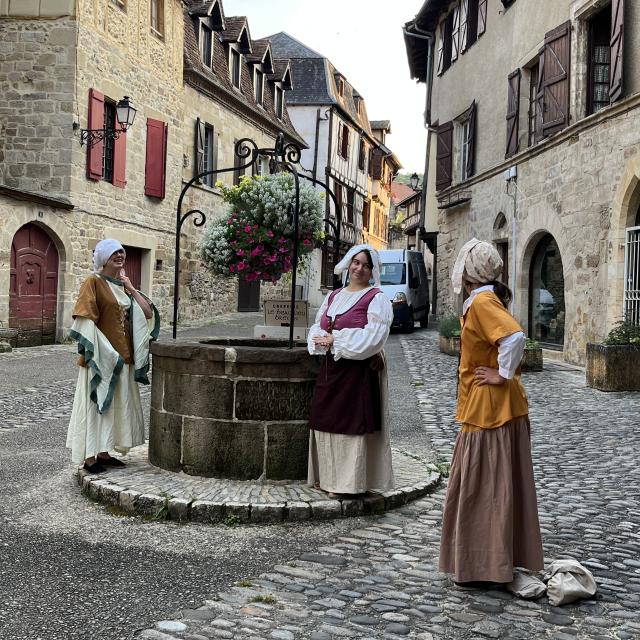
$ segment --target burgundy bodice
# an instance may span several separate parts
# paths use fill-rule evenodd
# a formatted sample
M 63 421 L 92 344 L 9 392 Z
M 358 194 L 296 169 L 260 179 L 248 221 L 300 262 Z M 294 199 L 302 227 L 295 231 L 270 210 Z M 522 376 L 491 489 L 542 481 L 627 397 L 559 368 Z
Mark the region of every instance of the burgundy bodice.
M 330 332 L 334 329 L 339 330 L 347 328 L 364 328 L 368 322 L 368 308 L 371 301 L 381 290 L 377 288 L 372 288 L 359 299 L 358 302 L 344 313 L 331 318 L 326 314 L 335 297 L 342 289 L 335 290 L 330 294 L 327 307 L 320 320 L 320 327 L 325 331 Z

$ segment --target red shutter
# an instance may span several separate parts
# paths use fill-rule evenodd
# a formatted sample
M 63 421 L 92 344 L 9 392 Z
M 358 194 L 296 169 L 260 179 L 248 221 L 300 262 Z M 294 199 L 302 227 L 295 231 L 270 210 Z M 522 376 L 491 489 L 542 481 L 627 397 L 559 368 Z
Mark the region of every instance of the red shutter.
M 624 0 L 612 0 L 611 45 L 611 57 L 610 88 L 609 92 L 611 104 L 619 99 L 622 95 L 623 85 L 623 59 L 624 37 Z
M 113 175 L 113 185 L 119 188 L 124 188 L 126 184 L 126 132 L 122 132 L 118 138 L 114 142 Z M 121 126 L 116 121 L 116 127 Z
M 104 129 L 104 95 L 94 89 L 89 89 L 89 98 L 88 129 Z M 101 180 L 103 176 L 103 142 L 101 141 L 91 146 L 87 147 L 87 178 L 93 180 Z
M 519 68 L 508 76 L 508 102 L 506 119 L 507 121 L 507 140 L 505 157 L 508 158 L 518 152 L 519 120 L 520 87 L 521 73 Z
M 444 53 L 445 49 L 446 29 L 446 25 L 445 27 L 446 20 L 440 23 L 439 31 L 438 52 L 437 75 L 441 75 L 444 71 Z
M 460 53 L 464 53 L 468 47 L 468 34 L 469 4 L 469 0 L 461 0 L 460 9 L 460 16 L 459 20 L 460 26 L 460 32 L 459 43 Z
M 569 123 L 569 78 L 571 22 L 568 21 L 546 34 L 544 46 L 543 97 L 543 132 L 544 136 L 550 135 L 566 127 Z
M 146 157 L 145 166 L 145 186 L 144 191 L 145 195 L 160 198 L 165 198 L 166 166 L 167 142 L 167 135 L 168 127 L 165 122 L 148 118 L 147 123 Z
M 459 6 L 455 6 L 453 10 L 452 29 L 452 38 L 451 57 L 451 61 L 453 62 L 458 59 L 459 47 L 460 19 L 460 10 Z
M 453 131 L 453 123 L 450 121 L 439 126 L 437 132 L 437 155 L 436 178 L 436 189 L 440 190 L 449 186 L 452 181 L 452 153 Z
M 487 17 L 487 0 L 478 0 L 478 6 L 477 29 L 477 37 L 479 37 L 484 33 L 486 29 Z

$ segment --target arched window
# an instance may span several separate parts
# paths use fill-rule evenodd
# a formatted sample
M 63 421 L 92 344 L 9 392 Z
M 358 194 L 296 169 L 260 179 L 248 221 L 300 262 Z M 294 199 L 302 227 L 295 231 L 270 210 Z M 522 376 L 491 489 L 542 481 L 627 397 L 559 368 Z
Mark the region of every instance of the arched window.
M 552 348 L 562 348 L 564 343 L 565 313 L 564 282 L 562 261 L 558 245 L 555 240 L 550 234 L 546 234 L 539 242 L 534 252 L 530 269 L 529 308 L 529 336 Z

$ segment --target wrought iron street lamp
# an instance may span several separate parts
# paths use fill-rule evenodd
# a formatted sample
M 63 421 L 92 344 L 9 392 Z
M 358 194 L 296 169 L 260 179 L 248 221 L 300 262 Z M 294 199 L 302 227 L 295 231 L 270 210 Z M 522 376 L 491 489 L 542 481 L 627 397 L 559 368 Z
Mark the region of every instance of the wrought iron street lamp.
M 419 178 L 418 174 L 414 172 L 411 176 L 409 181 L 410 183 L 410 187 L 415 191 L 417 190 L 419 182 Z
M 115 109 L 116 113 L 116 126 L 112 128 L 96 129 L 81 129 L 80 134 L 80 145 L 86 144 L 90 147 L 104 140 L 115 140 L 119 138 L 121 134 L 129 130 L 134 122 L 137 111 L 131 102 L 129 96 L 124 96 L 116 105 Z

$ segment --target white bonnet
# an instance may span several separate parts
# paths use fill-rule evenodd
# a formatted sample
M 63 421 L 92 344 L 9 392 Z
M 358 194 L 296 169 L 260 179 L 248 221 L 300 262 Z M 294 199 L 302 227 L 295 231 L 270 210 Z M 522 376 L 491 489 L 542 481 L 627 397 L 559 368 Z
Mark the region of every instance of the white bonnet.
M 360 244 L 352 247 L 340 262 L 334 267 L 334 273 L 340 277 L 349 267 L 354 256 L 366 249 L 369 253 L 373 264 L 372 275 L 374 286 L 379 287 L 381 283 L 380 274 L 380 258 L 377 250 L 368 244 Z
M 99 242 L 98 242 L 94 250 L 93 259 L 94 272 L 98 272 L 108 260 L 112 254 L 119 250 L 125 250 L 120 242 L 114 239 L 105 239 Z
M 473 238 L 464 245 L 460 251 L 456 260 L 451 277 L 454 291 L 457 295 L 461 292 L 463 279 L 474 283 L 485 284 L 498 279 L 503 270 L 503 261 L 493 244 Z

